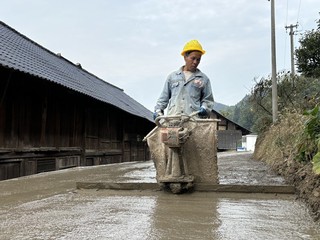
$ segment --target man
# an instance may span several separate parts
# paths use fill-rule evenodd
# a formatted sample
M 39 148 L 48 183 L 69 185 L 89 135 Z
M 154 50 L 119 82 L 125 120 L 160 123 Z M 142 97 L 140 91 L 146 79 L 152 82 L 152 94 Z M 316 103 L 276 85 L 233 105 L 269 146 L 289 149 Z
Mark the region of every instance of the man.
M 200 43 L 196 40 L 192 40 L 186 43 L 181 54 L 184 58 L 186 64 L 178 70 L 169 75 L 165 83 L 164 88 L 159 98 L 155 107 L 155 111 L 153 115 L 154 119 L 164 114 L 164 111 L 167 107 L 167 115 L 178 115 L 185 114 L 189 115 L 194 112 L 199 111 L 199 117 L 207 117 L 212 110 L 214 101 L 209 78 L 197 68 L 200 62 L 202 56 L 205 52 Z

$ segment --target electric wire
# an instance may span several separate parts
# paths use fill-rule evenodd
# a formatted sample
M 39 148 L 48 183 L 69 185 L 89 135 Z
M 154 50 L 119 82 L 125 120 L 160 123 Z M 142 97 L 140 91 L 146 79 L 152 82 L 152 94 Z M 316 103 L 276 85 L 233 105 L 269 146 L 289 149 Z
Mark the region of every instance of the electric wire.
M 297 31 L 295 32 L 298 32 L 299 22 L 300 15 L 301 5 L 301 0 L 299 0 L 299 4 L 297 17 L 296 24 L 297 27 L 296 28 Z M 295 40 L 296 42 L 299 40 Z M 294 44 L 296 45 L 295 42 Z
M 284 54 L 284 64 L 283 62 L 284 67 L 283 67 L 285 70 L 286 66 L 286 55 L 288 36 L 287 27 L 286 29 L 285 39 Z M 300 16 L 301 4 L 301 0 L 299 0 L 299 3 L 297 13 L 296 24 L 298 28 L 298 26 Z M 288 20 L 289 4 L 289 0 L 287 0 L 286 7 L 286 25 L 284 26 L 288 26 Z
M 289 0 L 287 0 L 286 9 L 286 20 L 285 24 L 287 27 L 288 19 L 288 10 Z
M 285 28 L 286 30 L 284 41 L 284 52 L 283 59 L 284 57 L 283 64 L 283 69 L 287 68 L 286 67 L 286 60 L 287 41 L 288 40 L 287 37 L 288 39 L 287 32 L 287 28 Z M 288 24 L 288 14 L 289 4 L 289 0 L 287 0 L 286 9 L 286 17 L 285 26 L 289 25 Z
M 299 0 L 299 5 L 298 10 L 297 19 L 296 23 L 298 24 L 300 15 L 301 4 L 301 0 Z

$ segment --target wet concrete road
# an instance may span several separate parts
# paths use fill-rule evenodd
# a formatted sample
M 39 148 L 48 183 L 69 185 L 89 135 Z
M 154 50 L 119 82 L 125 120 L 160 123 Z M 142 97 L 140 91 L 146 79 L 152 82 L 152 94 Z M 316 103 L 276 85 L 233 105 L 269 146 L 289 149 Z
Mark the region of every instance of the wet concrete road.
M 75 190 L 75 181 L 98 181 L 137 182 L 155 182 L 155 174 L 152 162 L 145 163 L 128 163 L 113 165 L 70 169 L 57 172 L 46 173 L 0 182 L 0 239 L 273 239 L 320 239 L 319 225 L 313 222 L 304 204 L 296 200 L 294 195 L 274 194 L 255 194 L 196 192 L 190 194 L 176 195 L 160 191 Z M 250 154 L 244 153 L 225 153 L 219 155 L 220 182 L 226 183 L 273 184 L 284 184 L 283 180 L 271 172 L 261 163 L 250 159 Z

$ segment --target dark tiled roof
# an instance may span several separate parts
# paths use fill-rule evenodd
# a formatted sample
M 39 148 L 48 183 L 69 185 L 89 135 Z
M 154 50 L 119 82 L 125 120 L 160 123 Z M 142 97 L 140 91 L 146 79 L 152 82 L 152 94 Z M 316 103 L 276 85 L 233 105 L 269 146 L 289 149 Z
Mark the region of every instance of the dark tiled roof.
M 0 21 L 0 65 L 42 78 L 46 80 L 51 81 L 101 101 L 115 106 L 129 113 L 152 121 L 152 112 L 147 109 L 142 105 L 130 97 L 121 89 L 113 85 L 106 82 L 81 68 L 81 66 L 72 63 L 66 59 L 58 55 L 51 52 Z
M 252 132 L 249 130 L 241 126 L 235 122 L 224 116 L 218 111 L 213 109 L 212 112 L 216 114 L 219 119 L 223 119 L 223 118 L 232 123 L 235 124 L 238 129 L 241 130 L 243 135 L 251 134 Z

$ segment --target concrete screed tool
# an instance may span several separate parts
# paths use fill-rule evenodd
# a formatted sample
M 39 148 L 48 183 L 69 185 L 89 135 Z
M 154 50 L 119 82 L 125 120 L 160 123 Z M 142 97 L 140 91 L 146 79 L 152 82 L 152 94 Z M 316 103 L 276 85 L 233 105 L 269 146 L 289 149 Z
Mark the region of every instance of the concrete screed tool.
M 173 193 L 180 193 L 193 188 L 194 184 L 198 182 L 217 183 L 217 168 L 216 145 L 216 133 L 215 128 L 217 120 L 211 119 L 202 119 L 196 118 L 197 112 L 190 115 L 158 116 L 155 121 L 157 127 L 150 132 L 146 137 L 155 165 L 157 173 L 157 181 L 163 189 L 169 190 Z

